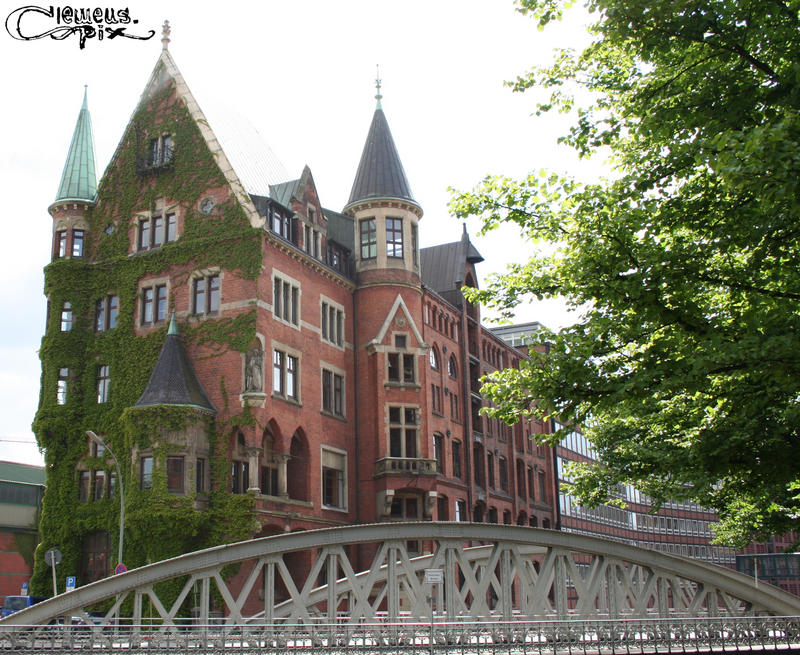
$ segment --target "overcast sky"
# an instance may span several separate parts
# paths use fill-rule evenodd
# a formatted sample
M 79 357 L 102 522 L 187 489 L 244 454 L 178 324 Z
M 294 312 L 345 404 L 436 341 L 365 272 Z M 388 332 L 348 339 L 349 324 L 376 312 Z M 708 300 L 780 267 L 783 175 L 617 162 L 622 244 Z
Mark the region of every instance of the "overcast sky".
M 151 40 L 88 38 L 82 50 L 76 33 L 60 39 L 13 40 L 6 29 L 0 30 L 2 105 L 0 171 L 6 226 L 0 249 L 6 272 L 0 285 L 0 302 L 4 309 L 0 332 L 0 460 L 42 463 L 30 426 L 38 404 L 40 368 L 37 352 L 46 319 L 42 269 L 50 259 L 52 220 L 46 209 L 54 200 L 86 84 L 93 127 L 98 177 L 106 167 L 160 53 L 162 21 L 168 19 L 172 28 L 170 52 L 202 108 L 202 98 L 221 100 L 252 123 L 294 179 L 309 164 L 323 205 L 339 211 L 347 201 L 374 108 L 376 65 L 380 65 L 384 109 L 415 198 L 425 212 L 419 229 L 422 247 L 458 240 L 462 226 L 447 213 L 448 186 L 468 190 L 489 173 L 519 176 L 543 168 L 595 176 L 598 168 L 583 168 L 568 149 L 556 145 L 556 138 L 566 130 L 566 121 L 531 117 L 535 101 L 533 93 L 515 94 L 502 83 L 548 61 L 555 46 L 586 43 L 585 31 L 576 20 L 540 33 L 531 19 L 516 13 L 511 0 L 303 0 L 230 1 L 206 5 L 195 2 L 133 0 L 127 5 L 134 23 L 125 26 L 125 33 L 140 36 L 156 31 Z M 477 238 L 478 221 L 469 221 L 468 230 L 486 262 L 478 266 L 481 278 L 527 256 L 529 249 L 508 230 Z M 521 306 L 518 321 L 538 320 L 555 329 L 570 320 L 557 304 Z M 29 12 L 22 17 L 23 36 L 32 36 L 57 26 L 55 19 Z M 29 3 L 0 0 L 4 23 L 16 24 L 14 11 Z M 116 8 L 124 5 L 94 3 L 91 7 Z

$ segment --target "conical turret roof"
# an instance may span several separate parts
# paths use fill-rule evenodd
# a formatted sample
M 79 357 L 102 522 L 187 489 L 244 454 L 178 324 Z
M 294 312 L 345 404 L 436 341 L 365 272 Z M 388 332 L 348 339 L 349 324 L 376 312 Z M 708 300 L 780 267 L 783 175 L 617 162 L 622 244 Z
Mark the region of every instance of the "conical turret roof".
M 415 203 L 409 184 L 391 134 L 388 123 L 379 101 L 373 117 L 350 196 L 348 205 L 367 199 L 387 198 L 408 200 Z
M 166 339 L 145 390 L 134 407 L 139 408 L 159 405 L 188 406 L 215 413 L 216 412 L 197 377 L 190 360 L 183 347 L 178 331 L 175 317 L 173 313 Z
M 94 201 L 97 187 L 93 138 L 91 120 L 87 103 L 87 94 L 85 89 L 83 100 L 63 171 L 59 188 L 56 197 L 56 201 L 71 200 Z

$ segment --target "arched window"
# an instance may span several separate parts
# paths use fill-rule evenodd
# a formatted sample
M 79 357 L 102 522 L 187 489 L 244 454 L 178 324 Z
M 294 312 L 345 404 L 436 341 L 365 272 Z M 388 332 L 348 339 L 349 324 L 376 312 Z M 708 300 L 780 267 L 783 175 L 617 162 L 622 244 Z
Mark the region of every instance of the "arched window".
M 290 449 L 290 456 L 287 466 L 287 481 L 289 497 L 296 500 L 308 501 L 309 497 L 308 489 L 309 471 L 309 450 L 304 436 L 300 431 L 296 431 L 291 440 Z
M 457 379 L 458 375 L 457 363 L 454 355 L 451 355 L 448 361 L 448 373 L 451 378 Z
M 439 370 L 439 358 L 438 351 L 436 346 L 432 346 L 429 351 L 429 359 L 431 368 L 435 370 Z

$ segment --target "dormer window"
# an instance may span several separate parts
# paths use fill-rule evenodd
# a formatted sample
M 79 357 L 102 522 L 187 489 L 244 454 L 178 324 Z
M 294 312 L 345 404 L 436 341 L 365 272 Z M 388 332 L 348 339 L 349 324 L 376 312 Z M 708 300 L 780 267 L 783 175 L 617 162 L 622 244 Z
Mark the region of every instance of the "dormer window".
M 171 162 L 174 152 L 173 141 L 171 135 L 162 135 L 162 136 L 151 140 L 149 154 L 150 156 L 149 163 L 151 167 L 158 167 L 163 166 Z

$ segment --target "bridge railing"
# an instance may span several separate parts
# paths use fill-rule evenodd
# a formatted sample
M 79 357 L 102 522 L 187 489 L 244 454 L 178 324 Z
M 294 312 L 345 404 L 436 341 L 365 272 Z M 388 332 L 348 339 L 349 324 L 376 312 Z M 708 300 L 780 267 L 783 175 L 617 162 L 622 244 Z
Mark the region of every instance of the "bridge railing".
M 615 653 L 785 651 L 795 652 L 800 645 L 800 617 L 693 618 L 566 621 L 465 621 L 338 623 L 314 622 L 301 624 L 284 622 L 238 625 L 220 623 L 200 624 L 189 622 L 168 626 L 124 623 L 113 626 L 68 625 L 27 626 L 25 630 L 13 632 L 0 630 L 0 652 L 33 653 L 86 649 L 96 653 L 155 652 L 244 652 L 256 654 L 311 653 L 318 655 L 359 652 L 448 653 L 492 654 L 497 653 Z

